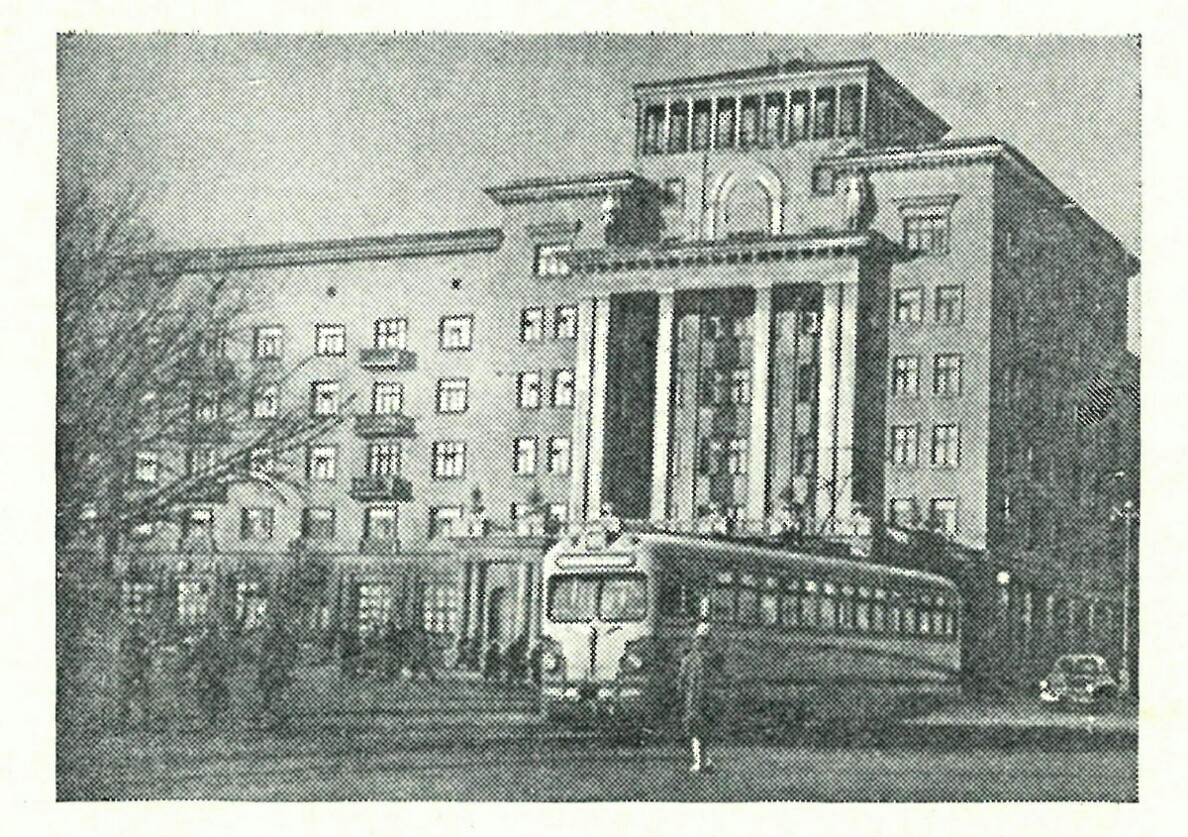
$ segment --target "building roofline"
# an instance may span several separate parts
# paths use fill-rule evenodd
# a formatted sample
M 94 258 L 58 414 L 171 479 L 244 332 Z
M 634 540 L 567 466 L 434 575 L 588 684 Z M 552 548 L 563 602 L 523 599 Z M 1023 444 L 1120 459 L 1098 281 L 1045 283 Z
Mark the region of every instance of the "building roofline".
M 865 69 L 892 93 L 917 116 L 932 123 L 931 127 L 942 133 L 950 129 L 950 124 L 930 108 L 873 59 L 862 59 L 835 61 L 809 61 L 795 59 L 788 62 L 706 75 L 637 83 L 633 87 L 633 92 L 637 95 L 658 91 L 735 81 L 749 81 L 784 78 L 801 74 L 848 69 Z
M 495 202 L 502 205 L 600 195 L 611 189 L 622 189 L 645 180 L 633 171 L 620 171 L 556 177 L 530 178 L 485 188 L 484 192 Z
M 160 274 L 223 271 L 360 261 L 385 260 L 436 255 L 457 255 L 495 251 L 502 245 L 503 231 L 497 228 L 476 228 L 462 230 L 253 245 L 202 248 L 168 251 L 148 252 L 131 256 L 126 263 L 135 266 L 147 266 L 152 272 Z
M 821 164 L 831 166 L 835 171 L 870 170 L 885 170 L 940 167 L 981 162 L 1005 162 L 1030 181 L 1053 201 L 1065 209 L 1076 213 L 1098 235 L 1109 239 L 1126 255 L 1129 276 L 1139 272 L 1141 262 L 1113 233 L 1103 227 L 1076 202 L 1051 181 L 1030 159 L 1010 143 L 991 136 L 982 137 L 947 139 L 936 143 L 913 146 L 867 150 L 857 149 L 846 154 L 823 158 Z

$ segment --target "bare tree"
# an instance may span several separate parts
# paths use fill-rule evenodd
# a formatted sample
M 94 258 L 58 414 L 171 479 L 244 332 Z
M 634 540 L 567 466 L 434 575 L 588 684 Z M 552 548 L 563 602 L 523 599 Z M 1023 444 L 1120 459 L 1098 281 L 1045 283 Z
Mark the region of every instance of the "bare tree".
M 151 253 L 152 233 L 138 218 L 138 202 L 131 193 L 107 200 L 83 183 L 59 182 L 57 224 L 58 362 L 57 537 L 59 548 L 83 535 L 98 538 L 109 561 L 132 526 L 174 519 L 181 505 L 198 497 L 218 497 L 230 483 L 251 481 L 274 487 L 286 480 L 286 454 L 297 451 L 342 421 L 341 414 L 315 416 L 309 409 L 258 410 L 267 386 L 280 386 L 300 368 L 251 363 L 253 329 L 245 317 L 253 277 L 248 273 L 203 269 L 177 258 L 161 259 Z

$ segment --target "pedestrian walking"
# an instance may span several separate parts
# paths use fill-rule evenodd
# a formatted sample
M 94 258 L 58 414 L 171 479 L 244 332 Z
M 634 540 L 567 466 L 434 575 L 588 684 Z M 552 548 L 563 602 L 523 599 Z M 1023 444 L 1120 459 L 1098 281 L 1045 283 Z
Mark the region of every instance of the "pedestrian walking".
M 144 633 L 143 626 L 138 622 L 133 622 L 127 629 L 120 642 L 118 667 L 119 671 L 119 719 L 121 724 L 127 724 L 132 720 L 134 706 L 142 718 L 147 718 L 149 713 L 149 681 L 152 662 L 150 644 Z
M 230 709 L 230 696 L 229 677 L 234 665 L 234 655 L 221 621 L 206 627 L 191 651 L 190 655 L 182 669 L 194 671 L 194 682 L 198 707 L 207 725 L 214 725 Z
M 707 723 L 706 690 L 706 649 L 709 633 L 709 624 L 702 622 L 696 627 L 691 644 L 680 664 L 679 682 L 682 694 L 684 711 L 683 718 L 686 734 L 689 741 L 692 756 L 691 773 L 709 772 L 714 768 L 706 750 Z
M 289 629 L 284 619 L 274 613 L 271 617 L 263 639 L 260 654 L 257 684 L 260 691 L 262 703 L 262 717 L 266 726 L 283 726 L 287 719 L 287 713 L 283 704 L 283 695 L 295 679 L 294 674 L 297 662 L 298 650 L 296 638 Z

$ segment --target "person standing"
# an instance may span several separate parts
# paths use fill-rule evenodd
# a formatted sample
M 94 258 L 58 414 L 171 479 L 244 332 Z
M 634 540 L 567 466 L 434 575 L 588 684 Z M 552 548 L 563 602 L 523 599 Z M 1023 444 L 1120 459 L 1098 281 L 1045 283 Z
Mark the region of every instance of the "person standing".
M 119 651 L 119 719 L 122 724 L 129 724 L 133 718 L 133 706 L 137 710 L 142 718 L 147 718 L 149 713 L 149 681 L 152 664 L 151 647 L 145 636 L 143 626 L 137 621 L 128 626 L 121 640 Z
M 706 649 L 709 633 L 709 624 L 702 622 L 695 629 L 692 642 L 680 665 L 679 682 L 683 698 L 685 731 L 689 740 L 692 757 L 691 773 L 712 772 L 713 765 L 705 750 L 707 729 L 706 684 Z

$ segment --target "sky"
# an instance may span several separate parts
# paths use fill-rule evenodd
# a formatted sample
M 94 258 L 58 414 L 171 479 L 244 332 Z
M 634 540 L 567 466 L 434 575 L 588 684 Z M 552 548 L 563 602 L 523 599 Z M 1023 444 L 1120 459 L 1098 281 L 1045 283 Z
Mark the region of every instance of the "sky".
M 481 188 L 523 178 L 631 168 L 633 140 L 632 83 L 764 65 L 769 55 L 827 60 L 873 58 L 952 125 L 951 136 L 998 136 L 1023 152 L 1055 183 L 1137 255 L 1140 251 L 1140 46 L 1130 37 L 818 36 L 790 35 L 392 35 L 388 36 L 74 35 L 59 39 L 59 158 L 62 171 L 93 180 L 109 191 L 135 190 L 162 247 L 219 246 L 498 226 L 499 210 Z

